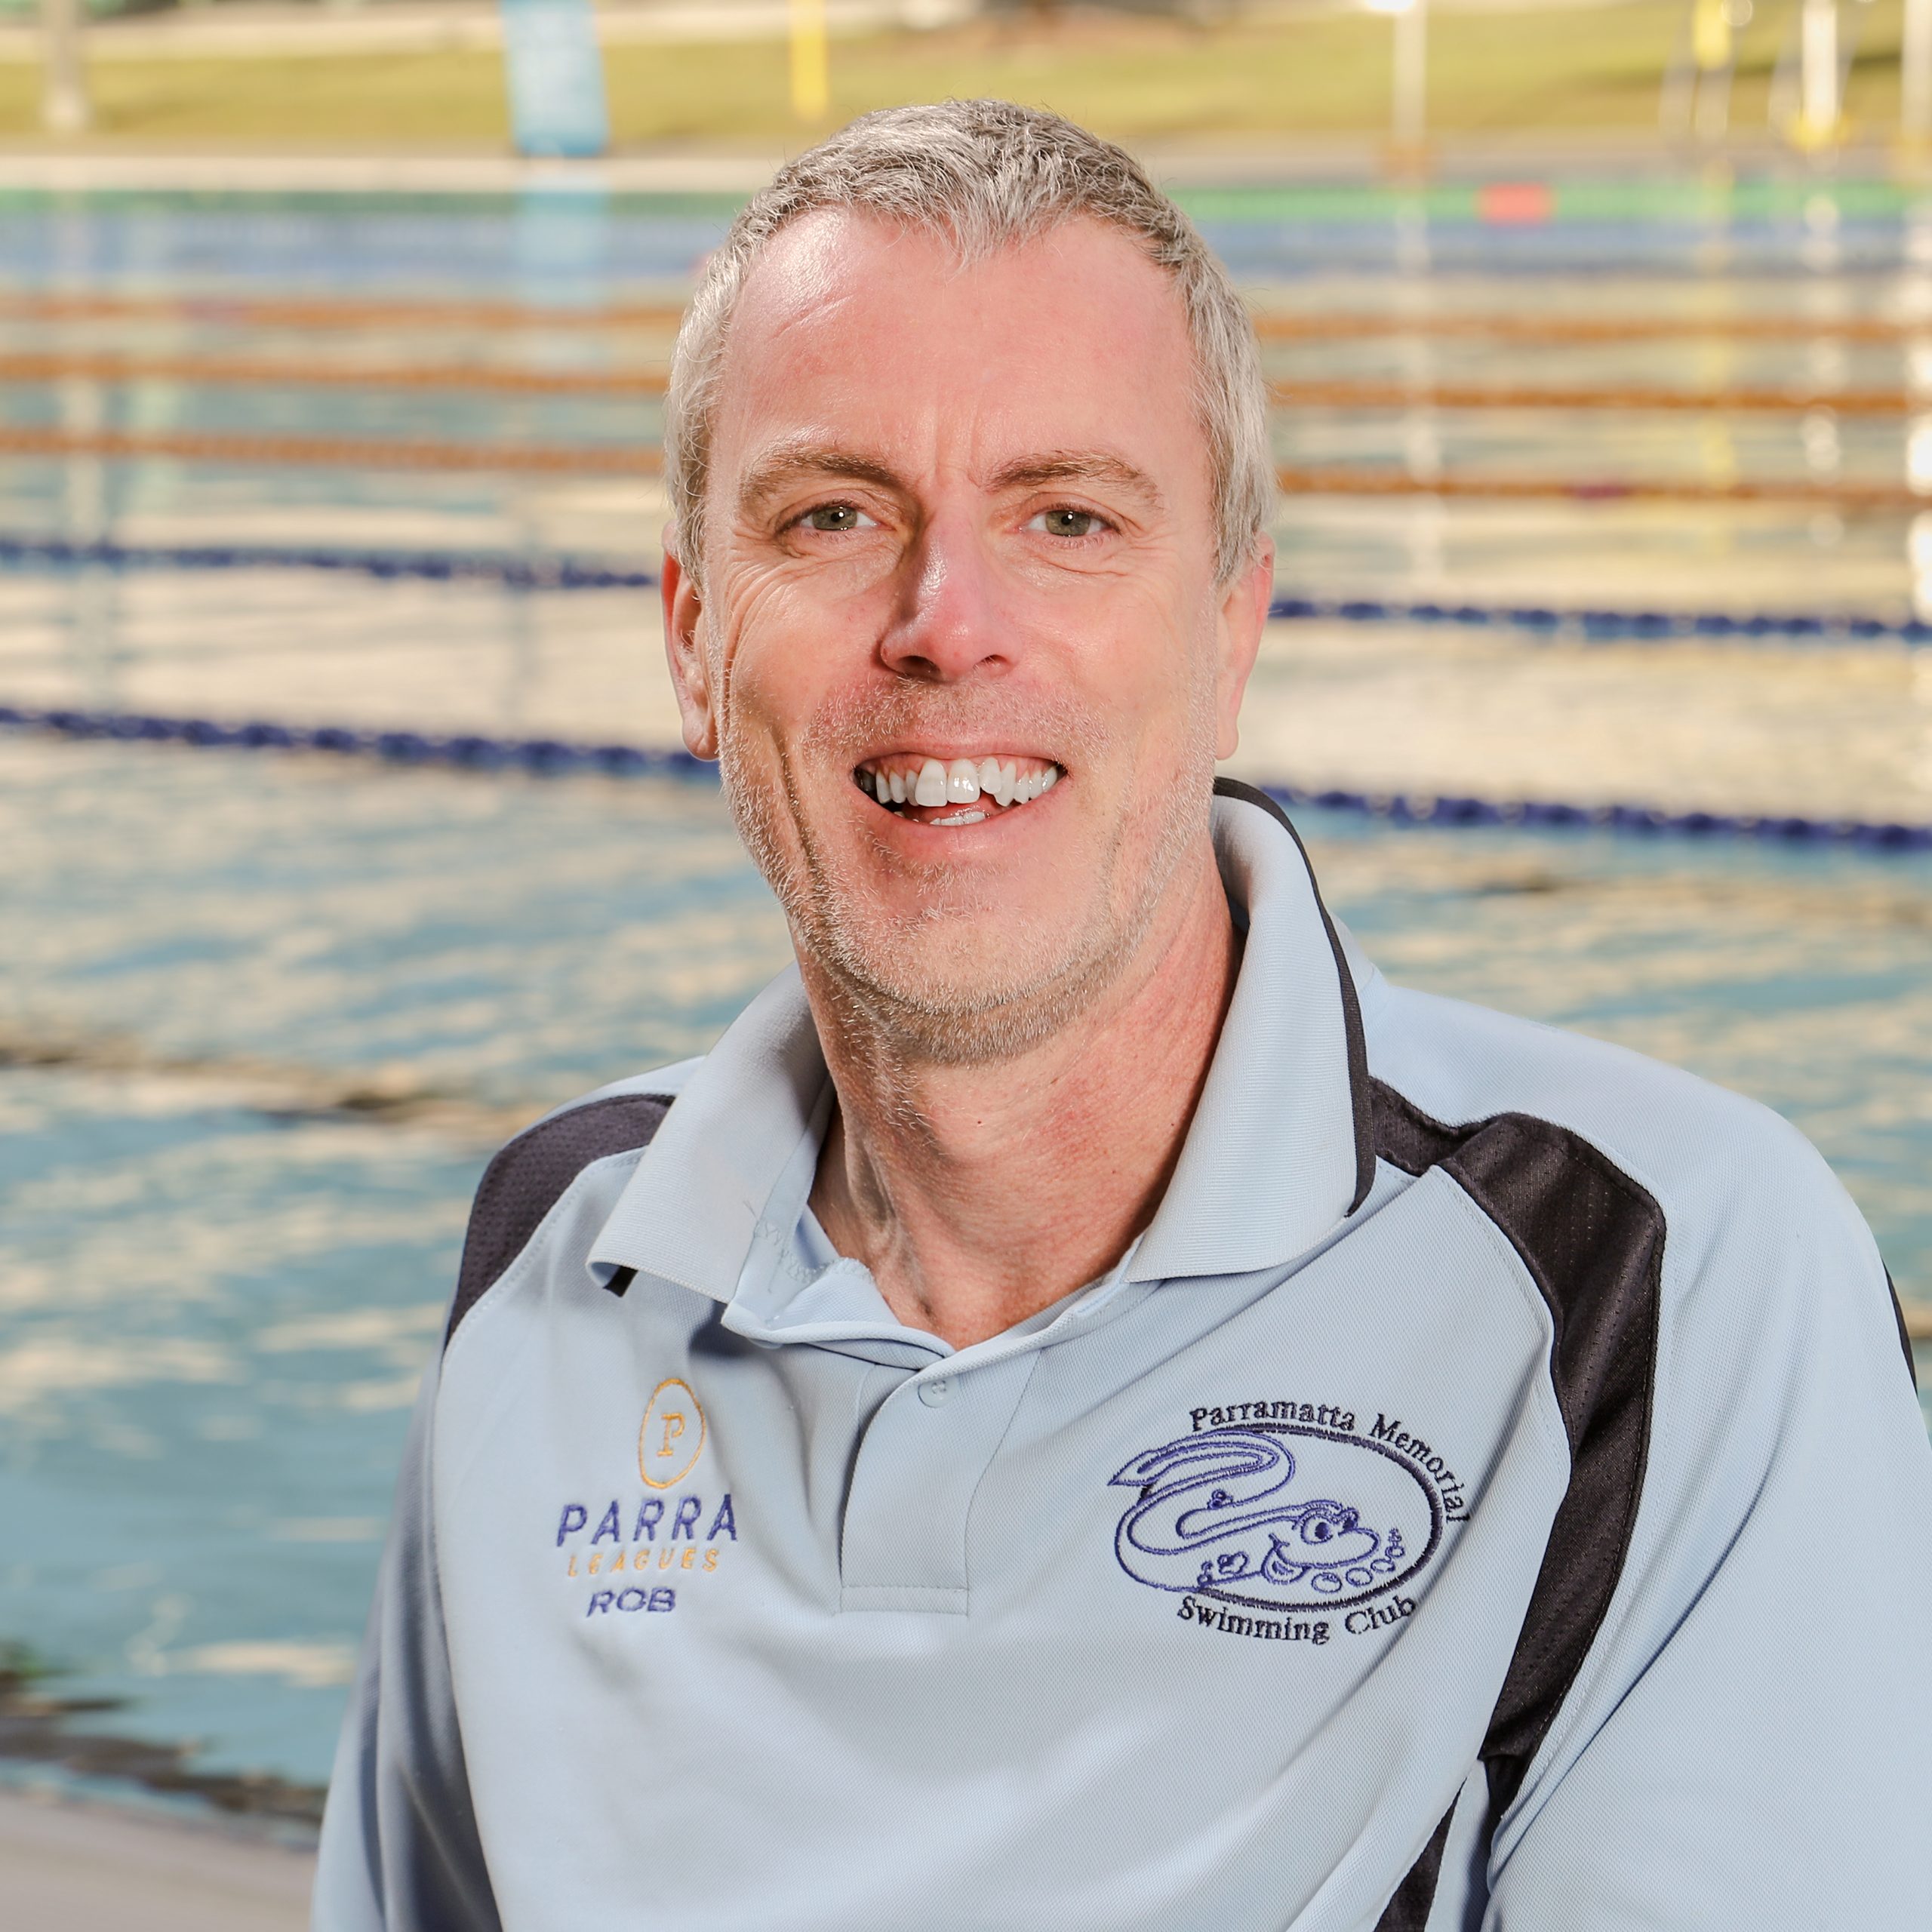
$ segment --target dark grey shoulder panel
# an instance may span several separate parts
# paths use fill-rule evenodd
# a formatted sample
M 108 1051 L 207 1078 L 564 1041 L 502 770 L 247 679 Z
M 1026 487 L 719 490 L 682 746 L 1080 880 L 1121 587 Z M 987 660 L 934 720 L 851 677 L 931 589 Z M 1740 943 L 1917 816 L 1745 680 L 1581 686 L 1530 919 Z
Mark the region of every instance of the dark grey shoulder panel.
M 1361 1206 L 1373 1186 L 1376 1161 L 1365 1035 L 1358 996 L 1338 932 L 1315 884 L 1315 898 L 1339 976 L 1354 1119 L 1357 1177 L 1355 1189 L 1347 1211 L 1351 1215 Z M 1214 783 L 1214 794 L 1257 806 L 1277 822 L 1294 841 L 1313 881 L 1313 869 L 1297 829 L 1278 803 L 1257 788 L 1238 780 L 1218 777 Z
M 1384 1158 L 1414 1174 L 1441 1165 L 1512 1242 L 1549 1309 L 1554 1332 L 1551 1373 L 1572 1457 L 1570 1481 L 1552 1524 L 1543 1564 L 1482 1750 L 1496 1814 L 1508 1807 L 1594 1641 L 1621 1574 L 1637 1516 L 1647 1457 L 1660 1320 L 1666 1220 L 1656 1199 L 1578 1134 L 1532 1115 L 1512 1113 L 1456 1128 L 1434 1121 L 1382 1081 L 1374 1082 L 1377 1147 Z
M 527 1245 L 546 1216 L 584 1168 L 610 1155 L 643 1147 L 651 1142 L 672 1103 L 671 1096 L 616 1095 L 574 1107 L 540 1122 L 506 1143 L 492 1159 L 478 1189 L 470 1217 L 457 1287 L 445 1336 L 445 1346 L 466 1315 Z
M 1918 1367 L 1910 1332 L 1895 1284 L 1887 1269 L 1884 1272 L 1899 1337 L 1915 1390 L 1918 1387 Z
M 1423 1850 L 1388 1903 L 1376 1924 L 1375 1932 L 1425 1932 L 1434 1900 L 1447 1841 L 1456 1807 L 1453 1803 L 1434 1831 Z

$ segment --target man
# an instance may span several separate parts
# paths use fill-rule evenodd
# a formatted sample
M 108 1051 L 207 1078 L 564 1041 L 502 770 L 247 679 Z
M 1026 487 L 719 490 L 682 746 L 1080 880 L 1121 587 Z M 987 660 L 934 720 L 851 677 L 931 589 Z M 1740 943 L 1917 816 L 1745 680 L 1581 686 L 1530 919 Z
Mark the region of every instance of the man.
M 439 1367 L 426 1380 L 323 1839 L 319 1927 L 970 1930 L 1923 1927 L 1923 1832 L 1932 1792 L 1932 1466 L 1881 1266 L 1856 1211 L 1799 1137 L 1765 1111 L 1624 1052 L 1386 986 L 1327 917 L 1294 831 L 1260 794 L 1217 784 L 1270 597 L 1268 423 L 1253 334 L 1223 271 L 1127 157 L 1054 117 L 980 101 L 872 115 L 791 166 L 749 207 L 707 269 L 679 341 L 667 422 L 666 638 L 689 746 L 718 760 L 737 826 L 787 911 L 798 961 L 700 1060 L 610 1087 L 512 1141 L 481 1183 Z

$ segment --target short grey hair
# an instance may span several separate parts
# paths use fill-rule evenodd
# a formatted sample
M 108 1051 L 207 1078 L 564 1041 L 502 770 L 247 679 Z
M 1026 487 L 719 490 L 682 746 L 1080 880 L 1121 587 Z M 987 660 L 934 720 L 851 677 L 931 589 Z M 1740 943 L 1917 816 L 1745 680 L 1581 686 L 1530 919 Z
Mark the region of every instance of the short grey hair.
M 731 319 L 746 282 L 768 244 L 789 224 L 820 210 L 842 210 L 947 235 L 968 263 L 1084 217 L 1124 231 L 1170 276 L 1183 302 L 1194 351 L 1196 407 L 1209 447 L 1216 514 L 1217 581 L 1227 583 L 1249 563 L 1271 518 L 1277 488 L 1269 441 L 1267 396 L 1252 319 L 1226 271 L 1187 217 L 1153 185 L 1131 155 L 1060 116 L 997 100 L 951 100 L 869 113 L 789 164 L 742 210 L 706 267 L 678 331 L 665 411 L 664 453 L 678 558 L 700 584 L 714 408 Z

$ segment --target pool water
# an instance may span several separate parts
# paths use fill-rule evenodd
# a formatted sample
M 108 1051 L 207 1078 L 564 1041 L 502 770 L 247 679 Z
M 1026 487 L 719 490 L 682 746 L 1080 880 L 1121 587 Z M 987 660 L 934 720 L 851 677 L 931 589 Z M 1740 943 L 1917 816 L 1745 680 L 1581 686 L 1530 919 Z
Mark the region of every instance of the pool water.
M 543 1108 L 600 1081 L 700 1050 L 788 955 L 782 923 L 709 783 L 414 771 L 325 757 L 73 743 L 15 731 L 0 752 L 0 1636 L 66 1672 L 62 1694 L 119 1700 L 95 1726 L 198 1746 L 197 1763 L 314 1783 L 325 1774 L 368 1596 L 403 1421 L 451 1281 L 469 1192 L 491 1147 Z M 1932 1300 L 1932 860 L 1586 835 L 1415 829 L 1312 812 L 1303 820 L 1330 901 L 1392 977 L 1587 1031 L 1678 1063 L 1778 1107 L 1818 1142 L 1862 1204 L 1907 1298 Z M 1926 654 L 1898 644 L 1614 648 L 1335 623 L 1272 631 L 1237 768 L 1263 778 L 1932 820 L 1932 684 Z M 648 591 L 549 592 L 285 569 L 191 572 L 37 567 L 0 572 L 0 702 L 672 742 Z M 674 303 L 729 213 L 724 204 L 534 198 L 525 204 L 138 198 L 0 204 L 0 273 L 12 286 L 162 299 L 176 309 L 59 323 L 0 305 L 0 348 L 642 366 L 662 339 L 462 322 L 257 323 L 220 305 L 245 297 Z M 1485 226 L 1463 198 L 1305 193 L 1203 202 L 1214 237 L 1264 300 L 1334 311 L 1925 313 L 1927 215 L 1908 198 L 1849 184 L 1828 219 L 1804 184 L 1740 192 L 1727 217 L 1702 198 L 1564 211 L 1537 229 Z M 1280 518 L 1283 583 L 1342 595 L 1910 614 L 1931 546 L 1909 509 L 1300 497 Z M 650 567 L 663 501 L 652 479 L 397 472 L 79 457 L 11 460 L 0 474 L 0 534 L 574 555 Z M 1587 476 L 1684 472 L 1903 481 L 1912 472 L 1913 416 L 1817 424 L 1571 411 L 1484 414 L 1418 408 L 1291 412 L 1277 429 L 1283 461 Z M 79 377 L 0 389 L 0 423 L 553 442 L 651 442 L 655 403 Z M 1850 345 L 1827 334 L 1807 343 L 1499 348 L 1453 338 L 1336 341 L 1270 351 L 1283 377 L 1909 385 L 1915 345 Z

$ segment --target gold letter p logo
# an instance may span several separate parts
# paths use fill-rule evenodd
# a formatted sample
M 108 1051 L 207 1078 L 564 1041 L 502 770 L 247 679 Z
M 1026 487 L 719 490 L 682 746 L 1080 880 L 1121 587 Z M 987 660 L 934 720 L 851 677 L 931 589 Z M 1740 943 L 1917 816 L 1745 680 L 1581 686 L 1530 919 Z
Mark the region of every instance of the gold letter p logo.
M 693 1392 L 683 1380 L 674 1378 L 662 1382 L 654 1392 L 640 1428 L 638 1453 L 640 1474 L 647 1486 L 657 1490 L 672 1487 L 691 1472 L 703 1453 L 707 1430 L 703 1412 Z M 694 1438 L 687 1447 L 686 1438 Z

